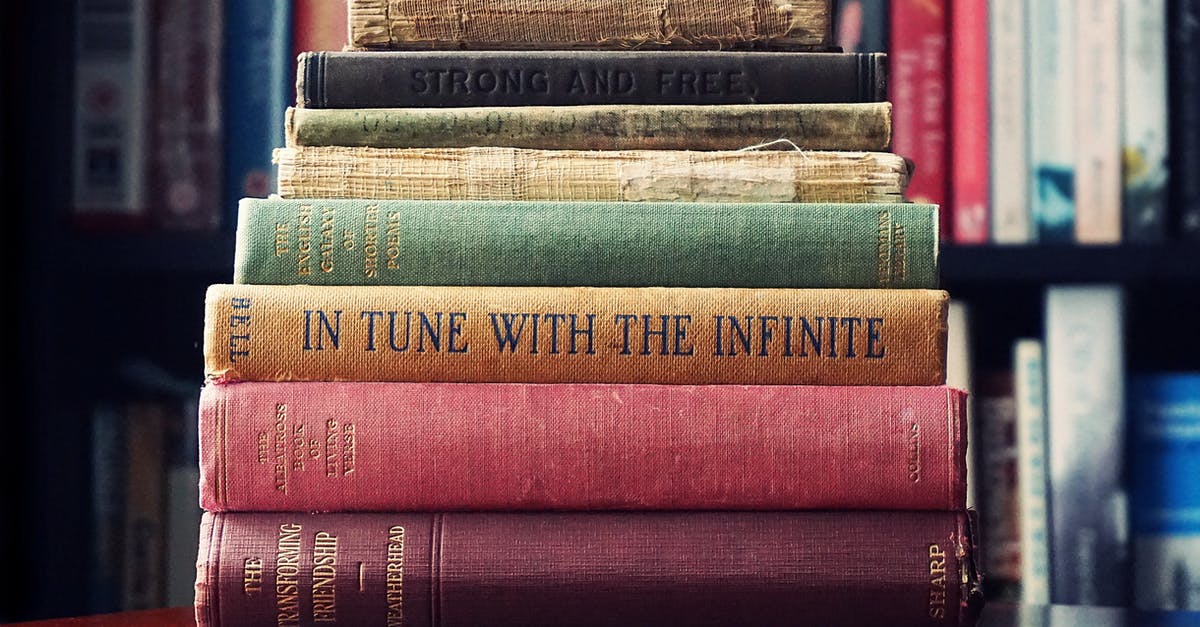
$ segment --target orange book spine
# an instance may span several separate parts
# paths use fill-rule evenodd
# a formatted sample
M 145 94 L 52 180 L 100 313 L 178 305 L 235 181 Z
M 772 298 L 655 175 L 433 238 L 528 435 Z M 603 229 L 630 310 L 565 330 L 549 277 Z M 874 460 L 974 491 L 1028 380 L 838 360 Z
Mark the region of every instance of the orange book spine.
M 204 336 L 205 374 L 212 381 L 576 382 L 581 383 L 881 385 L 942 385 L 945 381 L 947 293 L 934 290 L 687 288 L 295 286 L 213 285 L 207 293 Z

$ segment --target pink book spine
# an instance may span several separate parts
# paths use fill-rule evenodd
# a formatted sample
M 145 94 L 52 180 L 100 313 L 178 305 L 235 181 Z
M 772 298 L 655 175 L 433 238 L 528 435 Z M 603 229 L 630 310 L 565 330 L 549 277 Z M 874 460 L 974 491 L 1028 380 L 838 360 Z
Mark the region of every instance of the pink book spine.
M 606 384 L 553 384 L 252 382 L 206 385 L 200 397 L 201 506 L 210 511 L 369 511 L 710 509 L 715 510 L 844 509 L 956 510 L 965 507 L 964 393 L 948 387 L 777 386 Z
M 989 240 L 989 70 L 988 0 L 953 0 L 951 35 L 951 157 L 951 204 L 952 240 L 959 244 L 986 244 Z
M 951 221 L 948 214 L 949 122 L 948 102 L 949 98 L 949 36 L 947 0 L 892 0 L 890 7 L 890 99 L 893 104 L 893 152 L 913 161 L 915 167 L 906 194 L 909 201 L 941 205 L 941 236 L 948 241 L 951 235 Z

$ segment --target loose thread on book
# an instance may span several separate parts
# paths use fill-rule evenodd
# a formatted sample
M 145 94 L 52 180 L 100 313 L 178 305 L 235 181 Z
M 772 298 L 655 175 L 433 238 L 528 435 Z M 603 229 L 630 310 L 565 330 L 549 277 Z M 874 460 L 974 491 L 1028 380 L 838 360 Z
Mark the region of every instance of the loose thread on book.
M 779 144 L 783 144 L 798 152 L 805 152 L 800 147 L 789 139 L 785 138 L 778 139 L 738 149 L 736 152 L 742 152 L 759 150 L 768 148 Z

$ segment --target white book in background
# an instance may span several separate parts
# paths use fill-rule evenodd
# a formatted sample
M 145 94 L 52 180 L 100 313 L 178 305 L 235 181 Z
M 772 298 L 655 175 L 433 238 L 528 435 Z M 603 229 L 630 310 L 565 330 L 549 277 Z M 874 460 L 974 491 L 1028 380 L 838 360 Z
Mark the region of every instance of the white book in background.
M 1122 606 L 1129 602 L 1128 558 L 1129 550 L 1128 510 L 1122 476 L 1125 447 L 1123 339 L 1123 288 L 1114 285 L 1048 286 L 1045 298 L 1045 357 L 1046 361 L 1049 476 L 1049 502 L 1051 517 L 1051 602 L 1056 604 Z
M 1166 237 L 1168 170 L 1168 97 L 1165 0 L 1121 0 L 1121 101 L 1123 178 L 1124 186 L 1122 203 L 1126 240 L 1145 244 L 1161 242 Z
M 1045 401 L 1045 367 L 1042 341 L 1038 339 L 1025 338 L 1015 341 L 1013 352 L 1017 448 L 1018 499 L 1020 511 L 1021 580 L 1021 602 L 1031 605 L 1048 605 L 1050 601 L 1049 540 L 1049 512 L 1047 502 L 1047 460 L 1046 456 L 1047 432 Z
M 1120 45 L 1121 37 L 1120 0 L 1081 0 L 1076 3 L 1076 29 L 1075 104 L 1073 112 L 1076 138 L 1075 169 L 1075 239 L 1079 244 L 1111 244 L 1120 242 L 1122 233 L 1121 126 Z
M 991 138 L 990 173 L 993 241 L 1003 244 L 1021 244 L 1036 241 L 1036 233 L 1030 212 L 1029 195 L 1028 97 L 1027 82 L 1028 71 L 1026 6 L 1024 0 L 992 0 L 988 5 L 989 15 Z
M 1029 76 L 1028 109 L 1030 162 L 1030 206 L 1038 239 L 1049 242 L 1064 243 L 1074 240 L 1073 224 L 1075 208 L 1075 128 L 1071 121 L 1074 114 L 1075 98 L 1074 0 L 1028 0 L 1029 40 L 1028 44 Z
M 148 94 L 150 0 L 75 0 L 76 34 L 75 40 L 74 97 L 72 174 L 73 192 L 72 210 L 76 218 L 87 221 L 142 219 L 147 208 L 144 197 L 146 185 L 144 168 L 150 109 Z
M 976 487 L 975 452 L 972 448 L 975 412 L 972 391 L 969 306 L 964 301 L 951 299 L 947 319 L 948 330 L 947 339 L 947 385 L 967 392 L 967 427 L 968 431 L 966 456 L 967 462 L 967 507 L 975 508 L 976 498 Z

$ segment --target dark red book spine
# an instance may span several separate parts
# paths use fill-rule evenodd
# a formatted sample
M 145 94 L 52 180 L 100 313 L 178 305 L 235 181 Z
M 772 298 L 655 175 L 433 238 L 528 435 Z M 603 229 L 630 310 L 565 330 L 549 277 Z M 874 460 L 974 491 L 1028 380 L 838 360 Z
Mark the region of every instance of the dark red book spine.
M 201 502 L 209 511 L 434 511 L 457 510 L 779 510 L 802 509 L 955 510 L 965 508 L 964 392 L 943 386 L 750 386 L 732 385 L 248 382 L 205 386 L 200 411 Z
M 677 512 L 673 513 L 538 513 L 206 514 L 202 523 L 196 586 L 196 619 L 200 627 L 359 625 L 463 627 L 684 625 L 695 627 L 725 625 L 918 626 L 973 624 L 980 601 L 967 515 L 949 512 L 781 512 L 759 513 Z
M 941 205 L 941 235 L 944 241 L 950 241 L 952 221 L 948 207 L 949 133 L 949 25 L 947 0 L 892 0 L 890 7 L 890 99 L 893 104 L 893 152 L 913 161 L 915 167 L 907 191 L 907 199 L 917 202 Z

